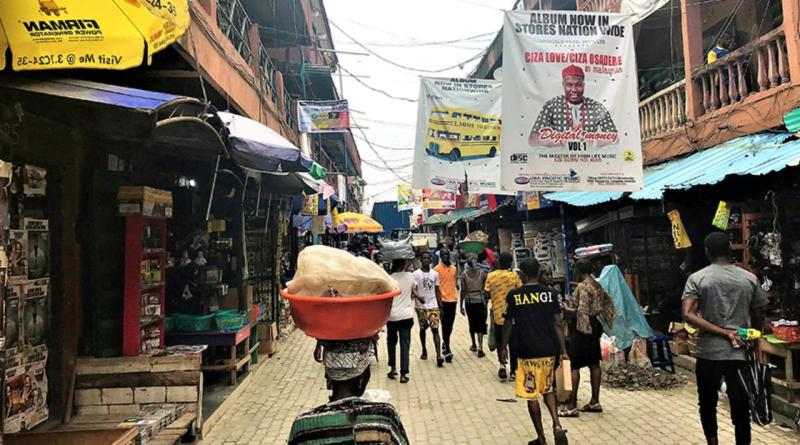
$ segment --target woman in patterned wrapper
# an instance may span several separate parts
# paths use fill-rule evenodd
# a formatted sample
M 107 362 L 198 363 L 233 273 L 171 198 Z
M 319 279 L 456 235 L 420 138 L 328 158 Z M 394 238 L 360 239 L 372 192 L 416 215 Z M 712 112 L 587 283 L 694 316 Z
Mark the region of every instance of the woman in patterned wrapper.
M 599 145 L 607 145 L 616 142 L 617 129 L 609 111 L 599 102 L 585 96 L 585 73 L 579 66 L 572 65 L 562 69 L 562 86 L 565 94 L 550 99 L 545 103 L 532 128 L 529 138 L 529 145 L 533 147 L 545 145 L 561 145 L 560 139 L 550 137 L 556 133 L 569 133 L 576 137 L 577 133 L 602 133 L 610 136 L 591 140 Z M 568 139 L 573 141 L 573 136 Z

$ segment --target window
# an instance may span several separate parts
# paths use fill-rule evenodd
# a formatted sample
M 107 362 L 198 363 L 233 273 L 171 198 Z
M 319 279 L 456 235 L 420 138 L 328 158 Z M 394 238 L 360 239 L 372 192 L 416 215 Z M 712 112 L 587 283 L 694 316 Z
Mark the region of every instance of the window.
M 457 119 L 462 117 L 462 114 L 459 112 L 453 112 L 452 114 L 452 118 L 456 118 Z
M 437 133 L 437 137 L 443 139 L 447 139 L 447 132 L 441 131 Z
M 463 117 L 466 119 L 472 119 L 473 116 L 469 114 L 463 114 Z
M 435 137 L 435 132 L 434 130 L 429 128 L 428 131 L 428 136 L 433 137 Z
M 456 133 L 450 133 L 449 135 L 449 139 L 454 140 L 458 140 L 460 135 Z
M 491 139 L 491 141 L 496 142 L 497 140 L 497 136 L 492 136 Z
M 483 136 L 483 141 L 490 141 L 491 139 L 491 137 L 487 135 L 485 136 Z
M 489 119 L 484 117 L 485 118 L 481 118 L 481 122 L 486 123 L 488 123 L 490 120 Z
M 446 117 L 448 116 L 448 112 L 446 111 L 432 111 L 431 114 L 432 116 L 441 117 Z
M 472 141 L 472 136 L 466 135 L 465 135 L 463 139 L 464 142 Z

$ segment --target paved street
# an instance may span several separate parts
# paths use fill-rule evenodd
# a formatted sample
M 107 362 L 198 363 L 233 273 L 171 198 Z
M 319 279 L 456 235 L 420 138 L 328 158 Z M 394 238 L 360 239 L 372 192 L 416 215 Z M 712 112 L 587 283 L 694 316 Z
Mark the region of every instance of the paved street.
M 433 360 L 419 361 L 420 348 L 416 325 L 413 331 L 411 381 L 404 385 L 384 378 L 387 371 L 385 343 L 380 345 L 380 362 L 372 368 L 371 389 L 385 389 L 392 393 L 392 402 L 399 410 L 409 437 L 414 444 L 524 444 L 533 437 L 533 430 L 524 404 L 497 400 L 513 398 L 513 384 L 497 382 L 494 355 L 479 359 L 470 352 L 465 318 L 458 316 L 454 338 L 455 362 L 444 369 L 437 369 Z M 205 437 L 204 445 L 231 444 L 284 444 L 295 415 L 327 401 L 322 366 L 312 360 L 314 341 L 297 330 L 280 344 L 279 352 L 256 371 L 251 383 L 234 405 Z M 633 392 L 603 389 L 601 400 L 606 410 L 605 414 L 583 414 L 580 418 L 563 420 L 572 444 L 704 444 L 696 410 L 695 387 L 690 384 L 681 389 L 659 392 Z M 754 444 L 784 444 L 800 442 L 800 434 L 773 425 L 767 428 L 754 427 Z M 733 444 L 733 432 L 726 410 L 720 413 L 721 444 Z M 587 383 L 582 383 L 580 401 L 587 401 Z

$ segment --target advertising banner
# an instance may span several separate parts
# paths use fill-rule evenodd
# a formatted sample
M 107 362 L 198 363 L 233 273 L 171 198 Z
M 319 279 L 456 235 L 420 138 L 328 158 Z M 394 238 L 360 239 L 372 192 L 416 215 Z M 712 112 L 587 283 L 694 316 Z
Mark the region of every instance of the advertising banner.
M 422 209 L 436 209 L 451 210 L 456 208 L 456 196 L 454 192 L 450 192 L 439 190 L 423 189 L 422 194 Z
M 503 32 L 503 149 L 501 156 L 503 189 L 518 191 L 636 191 L 642 189 L 643 175 L 638 110 L 637 81 L 632 24 L 629 16 L 617 14 L 552 11 L 506 11 Z
M 475 79 L 421 78 L 412 184 L 415 189 L 434 189 L 455 191 L 467 177 L 469 191 L 479 193 L 491 193 L 500 191 L 499 172 L 501 148 L 500 144 L 501 122 L 500 112 L 501 86 L 500 81 Z
M 397 201 L 398 211 L 413 210 L 414 207 L 419 206 L 418 194 L 410 185 L 406 184 L 399 184 L 397 187 Z
M 347 100 L 337 100 L 333 101 L 298 101 L 297 106 L 298 113 L 299 131 L 302 133 L 317 133 L 340 132 L 347 131 L 350 127 L 350 116 Z

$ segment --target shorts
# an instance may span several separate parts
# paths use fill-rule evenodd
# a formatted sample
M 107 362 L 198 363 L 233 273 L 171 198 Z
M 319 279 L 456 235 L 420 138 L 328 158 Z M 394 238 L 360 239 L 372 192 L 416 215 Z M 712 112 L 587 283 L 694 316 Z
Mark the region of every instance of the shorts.
M 438 329 L 440 325 L 441 313 L 439 309 L 416 309 L 417 314 L 421 329 L 425 329 L 429 328 L 434 329 Z
M 527 359 L 519 358 L 516 373 L 516 396 L 523 399 L 537 400 L 540 396 L 553 392 L 555 372 L 555 356 L 549 357 Z

